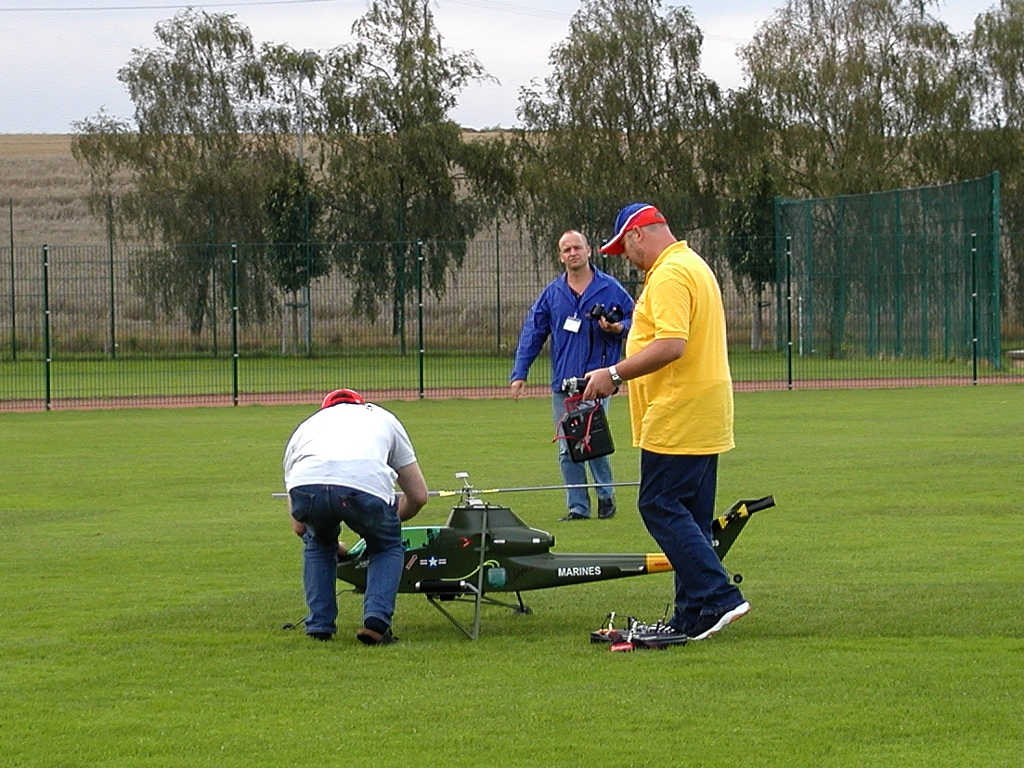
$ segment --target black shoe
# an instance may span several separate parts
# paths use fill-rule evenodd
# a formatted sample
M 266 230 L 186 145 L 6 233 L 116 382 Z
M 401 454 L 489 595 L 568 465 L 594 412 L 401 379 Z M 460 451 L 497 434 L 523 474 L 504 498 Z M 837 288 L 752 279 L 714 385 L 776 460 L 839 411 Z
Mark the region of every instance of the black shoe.
M 591 517 L 578 514 L 578 513 L 571 512 L 558 520 L 562 521 L 589 520 Z
M 616 513 L 616 507 L 614 499 L 599 499 L 598 504 L 598 515 L 599 519 L 608 519 L 613 517 Z
M 332 634 L 327 632 L 311 632 L 306 635 L 311 639 L 321 641 L 328 641 L 332 639 Z
M 380 645 L 391 644 L 397 642 L 398 638 L 394 636 L 390 628 L 386 628 L 383 632 L 378 632 L 372 629 L 366 627 L 362 627 L 357 631 L 356 636 L 359 641 L 367 645 Z
M 696 625 L 687 629 L 687 634 L 691 640 L 697 641 L 706 639 L 713 635 L 733 622 L 746 615 L 750 610 L 750 603 L 745 601 L 733 608 L 718 614 L 705 614 L 701 615 Z

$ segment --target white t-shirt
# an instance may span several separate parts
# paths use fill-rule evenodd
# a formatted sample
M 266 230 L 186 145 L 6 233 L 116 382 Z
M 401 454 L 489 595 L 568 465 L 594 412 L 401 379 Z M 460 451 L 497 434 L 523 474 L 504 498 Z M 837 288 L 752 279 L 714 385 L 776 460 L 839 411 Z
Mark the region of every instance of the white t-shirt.
M 342 403 L 318 411 L 301 423 L 292 434 L 285 448 L 283 463 L 286 489 L 313 484 L 345 485 L 371 494 L 394 504 L 396 471 L 416 461 L 415 453 L 404 427 L 392 413 L 376 405 Z

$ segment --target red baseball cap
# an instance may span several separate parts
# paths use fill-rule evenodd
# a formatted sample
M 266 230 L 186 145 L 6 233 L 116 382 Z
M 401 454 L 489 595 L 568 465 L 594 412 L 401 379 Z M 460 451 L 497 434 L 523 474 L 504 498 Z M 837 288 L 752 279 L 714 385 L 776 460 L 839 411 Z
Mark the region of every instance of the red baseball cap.
M 615 222 L 615 233 L 612 238 L 600 247 L 599 252 L 610 255 L 619 255 L 624 251 L 623 239 L 625 233 L 631 229 L 657 223 L 667 223 L 665 218 L 656 207 L 650 204 L 641 202 L 627 205 L 618 212 Z
M 352 404 L 364 404 L 365 400 L 360 394 L 350 389 L 338 389 L 327 394 L 322 401 L 321 409 L 327 408 L 337 404 L 347 403 Z

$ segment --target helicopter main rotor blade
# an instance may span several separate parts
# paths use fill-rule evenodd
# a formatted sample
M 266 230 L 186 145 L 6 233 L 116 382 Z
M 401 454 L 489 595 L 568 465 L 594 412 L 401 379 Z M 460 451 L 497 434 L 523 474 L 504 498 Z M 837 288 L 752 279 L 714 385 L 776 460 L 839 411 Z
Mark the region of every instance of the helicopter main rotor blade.
M 466 494 L 473 495 L 512 492 L 562 490 L 619 486 L 631 486 L 635 487 L 640 485 L 639 481 L 624 481 L 622 482 L 549 485 L 481 489 L 469 488 L 451 489 L 428 491 L 428 496 L 435 497 L 445 497 L 460 496 Z M 270 494 L 275 498 L 288 498 L 288 493 L 277 492 Z M 400 491 L 395 492 L 400 495 Z
M 438 490 L 428 490 L 427 496 L 442 498 L 467 494 L 474 496 L 481 494 L 508 494 L 517 493 L 521 490 L 568 490 L 572 488 L 602 488 L 614 485 L 629 485 L 636 486 L 640 485 L 640 480 L 629 480 L 622 482 L 583 482 L 558 485 L 520 485 L 504 488 L 462 488 Z M 287 499 L 289 494 L 269 494 L 275 499 Z M 395 494 L 400 495 L 400 490 L 396 490 Z
M 482 489 L 466 488 L 451 490 L 429 491 L 427 495 L 444 497 L 461 495 L 467 493 L 474 495 L 508 492 L 562 490 L 588 488 L 594 488 L 614 486 L 639 486 L 639 481 L 625 481 L 623 482 L 598 483 L 527 486 Z

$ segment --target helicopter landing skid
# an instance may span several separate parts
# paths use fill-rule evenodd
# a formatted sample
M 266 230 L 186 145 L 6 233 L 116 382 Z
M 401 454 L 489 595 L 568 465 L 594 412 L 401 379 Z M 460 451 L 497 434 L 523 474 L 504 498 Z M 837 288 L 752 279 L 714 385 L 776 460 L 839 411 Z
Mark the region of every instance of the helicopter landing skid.
M 532 610 L 524 603 L 520 592 L 516 592 L 517 603 L 503 602 L 487 596 L 481 592 L 477 585 L 465 580 L 455 582 L 425 581 L 415 583 L 416 591 L 423 593 L 430 604 L 434 607 L 471 640 L 477 639 L 479 635 L 481 605 L 485 603 L 508 608 L 520 614 L 531 614 Z M 473 602 L 473 620 L 472 627 L 468 628 L 440 603 L 444 602 Z

